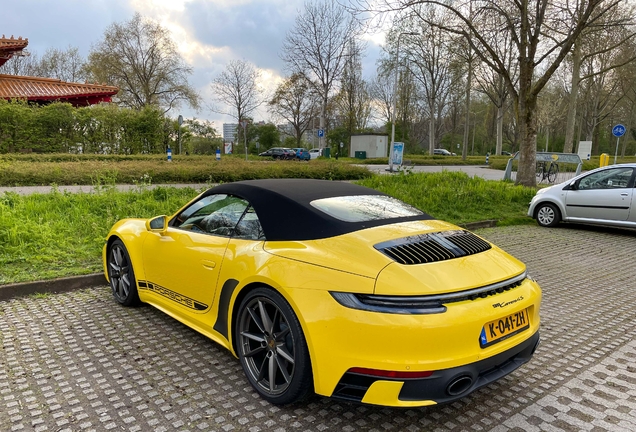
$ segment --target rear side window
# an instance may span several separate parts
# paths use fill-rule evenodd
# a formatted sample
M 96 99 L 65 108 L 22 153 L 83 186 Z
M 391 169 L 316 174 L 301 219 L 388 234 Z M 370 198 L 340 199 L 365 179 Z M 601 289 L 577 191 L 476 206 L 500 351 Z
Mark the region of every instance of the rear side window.
M 424 215 L 423 212 L 395 198 L 381 195 L 362 195 L 358 196 L 350 196 L 326 198 L 312 201 L 309 205 L 339 220 L 347 222 L 360 222 L 398 218 Z

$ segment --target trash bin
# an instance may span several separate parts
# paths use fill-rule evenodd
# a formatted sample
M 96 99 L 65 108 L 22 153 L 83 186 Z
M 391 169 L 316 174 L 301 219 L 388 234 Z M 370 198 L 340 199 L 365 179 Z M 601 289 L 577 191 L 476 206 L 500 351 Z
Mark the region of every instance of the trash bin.
M 330 158 L 330 149 L 331 148 L 327 147 L 323 149 L 323 153 L 322 156 L 326 158 Z
M 355 158 L 358 159 L 366 159 L 366 151 L 355 151 L 354 154 Z

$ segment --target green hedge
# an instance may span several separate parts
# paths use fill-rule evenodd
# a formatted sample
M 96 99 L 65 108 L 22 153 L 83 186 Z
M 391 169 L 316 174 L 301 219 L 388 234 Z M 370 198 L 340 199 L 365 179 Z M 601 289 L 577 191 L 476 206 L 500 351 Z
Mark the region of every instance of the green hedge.
M 174 133 L 172 122 L 157 108 L 147 107 L 139 111 L 119 107 L 113 104 L 106 104 L 75 108 L 67 103 L 53 103 L 41 106 L 28 104 L 21 101 L 10 101 L 0 100 L 0 153 L 29 152 L 118 153 L 122 154 L 163 152 Z
M 373 175 L 370 171 L 363 167 L 337 163 L 326 160 L 315 160 L 310 162 L 288 161 L 246 161 L 239 158 L 224 157 L 221 161 L 216 161 L 213 156 L 186 156 L 174 158 L 172 162 L 167 162 L 164 157 L 154 156 L 133 157 L 113 156 L 109 157 L 80 155 L 50 155 L 50 159 L 39 156 L 0 157 L 0 186 L 59 185 L 113 184 L 156 183 L 215 183 L 264 178 L 309 178 L 339 180 L 353 180 L 366 178 Z

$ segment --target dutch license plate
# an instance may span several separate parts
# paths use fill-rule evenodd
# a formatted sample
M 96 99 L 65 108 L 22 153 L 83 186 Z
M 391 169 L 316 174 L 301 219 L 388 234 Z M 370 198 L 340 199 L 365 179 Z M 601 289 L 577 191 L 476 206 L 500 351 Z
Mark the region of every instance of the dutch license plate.
M 480 346 L 483 348 L 503 340 L 518 333 L 528 329 L 530 324 L 527 309 L 524 309 L 493 321 L 486 323 L 482 329 L 480 336 Z

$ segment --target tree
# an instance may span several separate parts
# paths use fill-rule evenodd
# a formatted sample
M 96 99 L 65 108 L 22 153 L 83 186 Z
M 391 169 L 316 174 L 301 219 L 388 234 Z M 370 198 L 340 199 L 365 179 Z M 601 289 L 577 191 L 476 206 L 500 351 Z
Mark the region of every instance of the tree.
M 352 54 L 349 49 L 349 43 L 357 37 L 359 29 L 357 21 L 335 0 L 324 0 L 320 2 L 306 2 L 303 11 L 297 15 L 294 28 L 286 34 L 283 46 L 282 58 L 293 72 L 304 73 L 313 84 L 321 99 L 321 106 L 320 126 L 323 130 L 325 126 L 325 116 L 328 110 L 329 98 L 336 84 L 341 78 L 345 65 L 346 59 Z
M 90 81 L 105 82 L 120 88 L 117 99 L 121 105 L 138 109 L 148 106 L 159 106 L 165 113 L 184 102 L 194 108 L 199 107 L 199 96 L 187 81 L 193 69 L 187 65 L 180 55 L 175 44 L 170 37 L 169 31 L 159 24 L 136 13 L 131 20 L 121 23 L 114 23 L 106 29 L 103 39 L 91 49 L 86 70 Z
M 40 60 L 37 69 L 37 76 L 54 78 L 69 82 L 77 82 L 86 80 L 85 60 L 81 56 L 78 48 L 69 46 L 66 50 L 62 50 L 55 48 L 48 48 Z
M 626 55 L 622 47 L 632 41 L 635 33 L 630 27 L 633 14 L 633 7 L 629 5 L 629 9 L 610 17 L 603 17 L 597 25 L 586 29 L 575 43 L 570 57 L 571 63 L 571 83 L 568 104 L 566 132 L 564 152 L 570 153 L 575 147 L 574 131 L 579 89 L 583 81 L 593 78 L 597 75 L 604 74 L 609 71 L 623 66 L 631 62 L 636 58 L 633 51 Z M 586 63 L 596 63 L 592 71 L 581 76 L 582 69 Z
M 512 98 L 520 134 L 520 160 L 516 182 L 528 186 L 536 186 L 535 170 L 537 127 L 536 108 L 538 96 L 570 51 L 583 30 L 595 24 L 606 14 L 614 13 L 622 0 L 582 0 L 578 2 L 569 2 L 550 0 L 483 0 L 473 5 L 473 15 L 468 12 L 469 2 L 447 2 L 440 0 L 384 0 L 383 11 L 409 11 L 425 22 L 464 37 L 480 60 L 502 76 Z M 513 41 L 512 45 L 519 65 L 519 73 L 517 82 L 496 48 L 506 38 Z M 429 22 L 426 15 L 420 14 L 418 6 L 423 4 L 446 9 L 455 19 L 440 23 Z M 358 10 L 364 12 L 377 9 L 370 3 L 360 0 L 366 6 Z
M 222 143 L 222 139 L 218 135 L 211 121 L 194 119 L 186 119 L 182 128 L 183 132 L 181 138 L 184 142 L 185 149 L 189 149 L 194 154 L 215 154 L 217 148 L 221 149 Z
M 392 115 L 393 87 L 394 83 L 390 75 L 390 68 L 388 71 L 381 65 L 379 65 L 376 75 L 370 83 L 369 89 L 373 102 L 374 112 L 374 116 L 386 124 L 391 123 Z
M 259 148 L 263 151 L 270 148 L 275 146 L 279 146 L 281 142 L 280 137 L 280 133 L 278 129 L 275 125 L 270 123 L 265 123 L 267 124 L 253 125 L 251 128 L 255 138 L 259 144 Z
M 65 50 L 49 47 L 41 58 L 35 53 L 24 53 L 21 55 L 15 55 L 4 65 L 0 69 L 0 73 L 6 73 L 14 75 L 33 76 L 54 78 L 69 82 L 76 82 L 86 80 L 85 61 L 81 56 L 77 47 L 70 46 Z
M 408 66 L 419 85 L 425 101 L 424 106 L 428 115 L 428 151 L 431 156 L 436 148 L 436 139 L 439 126 L 437 121 L 446 105 L 447 99 L 454 83 L 452 67 L 454 62 L 453 53 L 451 49 L 452 41 L 448 33 L 444 32 L 436 25 L 429 24 L 422 25 L 420 20 L 421 30 L 420 35 L 405 38 L 405 56 L 408 60 Z M 427 17 L 425 23 L 440 23 L 448 19 L 449 14 L 444 11 L 433 8 L 428 8 L 423 11 L 418 11 L 418 15 Z M 410 22 L 405 19 L 401 22 Z
M 4 74 L 26 76 L 38 76 L 39 59 L 36 53 L 33 53 L 24 51 L 19 55 L 13 55 L 4 65 L 0 66 L 0 73 Z
M 213 81 L 212 86 L 215 100 L 226 105 L 222 108 L 212 107 L 212 110 L 218 113 L 228 115 L 239 121 L 247 119 L 253 112 L 257 108 L 264 102 L 263 93 L 257 82 L 260 77 L 260 72 L 250 63 L 244 60 L 234 60 L 229 62 L 225 70 L 220 73 Z
M 504 79 L 500 72 L 496 71 L 484 64 L 478 62 L 475 72 L 475 80 L 477 85 L 478 91 L 485 94 L 496 108 L 496 141 L 495 154 L 500 155 L 503 148 L 503 122 L 509 94 L 508 86 L 506 86 Z M 518 78 L 518 65 L 513 58 L 512 41 L 507 39 L 510 35 L 506 34 L 500 44 L 494 47 L 498 52 L 497 54 L 505 65 L 515 84 Z
M 283 81 L 277 88 L 268 104 L 272 113 L 277 117 L 289 123 L 293 127 L 295 142 L 295 147 L 301 147 L 302 136 L 310 127 L 312 121 L 318 112 L 319 101 L 316 94 L 311 85 L 307 80 L 303 74 L 295 73 Z
M 371 112 L 371 99 L 369 85 L 362 79 L 362 67 L 355 41 L 351 41 L 349 45 L 349 52 L 351 53 L 346 60 L 341 81 L 340 89 L 334 100 L 334 104 L 338 111 L 341 122 L 348 134 L 342 142 L 348 147 L 351 135 L 360 131 L 366 128 Z M 347 151 L 345 147 L 345 155 Z

